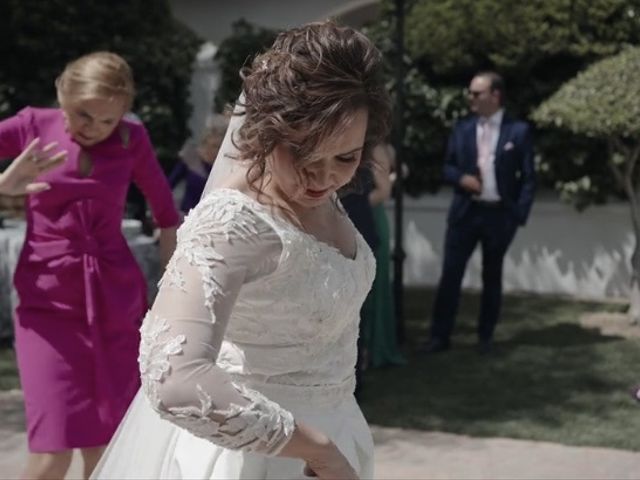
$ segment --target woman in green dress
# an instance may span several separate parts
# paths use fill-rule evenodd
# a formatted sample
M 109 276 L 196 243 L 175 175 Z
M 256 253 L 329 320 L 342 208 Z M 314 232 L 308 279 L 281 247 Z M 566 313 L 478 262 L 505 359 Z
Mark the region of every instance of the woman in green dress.
M 406 361 L 396 341 L 396 323 L 391 289 L 390 270 L 390 235 L 389 224 L 384 204 L 391 196 L 393 172 L 391 173 L 395 159 L 393 148 L 388 144 L 381 144 L 373 149 L 373 176 L 374 188 L 369 195 L 369 201 L 372 207 L 378 239 L 378 246 L 374 252 L 377 266 L 375 279 L 370 293 L 364 306 L 366 320 L 363 331 L 367 366 L 375 368 L 390 365 L 404 365 Z

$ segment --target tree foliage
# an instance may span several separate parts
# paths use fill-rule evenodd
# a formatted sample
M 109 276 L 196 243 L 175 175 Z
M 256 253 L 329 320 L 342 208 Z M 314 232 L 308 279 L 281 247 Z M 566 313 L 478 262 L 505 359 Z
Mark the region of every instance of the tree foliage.
M 232 24 L 232 34 L 221 42 L 215 57 L 218 63 L 221 72 L 220 85 L 216 93 L 215 107 L 218 112 L 222 112 L 226 106 L 232 104 L 238 98 L 242 85 L 240 71 L 245 65 L 249 65 L 255 56 L 267 50 L 276 38 L 277 31 L 259 27 L 242 18 Z
M 532 117 L 538 124 L 551 128 L 570 131 L 575 135 L 597 139 L 607 144 L 608 150 L 601 158 L 601 163 L 608 166 L 618 189 L 623 192 L 632 203 L 638 201 L 636 192 L 640 184 L 640 174 L 636 166 L 640 153 L 640 84 L 637 79 L 640 75 L 640 47 L 631 47 L 618 54 L 595 63 L 562 86 L 559 90 L 543 103 L 533 112 Z M 590 186 L 592 179 L 584 178 L 582 182 Z M 640 232 L 640 216 L 638 226 Z
M 437 70 L 445 71 L 467 66 L 474 66 L 478 57 L 489 59 L 497 66 L 504 68 L 526 68 L 537 63 L 547 55 L 566 53 L 579 57 L 587 55 L 607 55 L 616 50 L 615 45 L 626 42 L 632 35 L 636 35 L 637 24 L 633 1 L 607 0 L 532 0 L 528 2 L 481 0 L 418 0 L 408 20 L 408 43 L 414 54 L 431 58 Z M 419 22 L 427 18 L 432 19 L 427 26 Z M 615 29 L 610 28 L 612 24 L 616 25 Z M 529 57 L 528 52 L 536 54 Z
M 532 118 L 540 123 L 561 128 L 566 128 L 575 133 L 605 139 L 615 137 L 640 140 L 640 66 L 640 48 L 636 47 L 625 50 L 619 54 L 598 62 L 564 85 L 535 111 Z
M 488 0 L 418 0 L 407 20 L 407 45 L 412 57 L 422 65 L 438 80 L 459 83 L 461 79 L 467 79 L 480 68 L 494 68 L 503 73 L 509 82 L 512 104 L 522 113 L 527 113 L 532 107 L 551 93 L 561 84 L 594 60 L 617 53 L 625 44 L 640 44 L 640 2 L 636 0 L 532 0 L 527 2 Z
M 632 271 L 631 300 L 630 316 L 636 321 L 640 320 L 640 201 L 638 193 L 640 186 L 640 173 L 637 167 L 640 159 L 640 84 L 637 80 L 640 76 L 640 47 L 629 48 L 618 54 L 595 63 L 565 84 L 552 96 L 535 110 L 532 117 L 539 123 L 556 128 L 566 129 L 575 134 L 602 139 L 608 146 L 608 154 L 602 159 L 602 163 L 607 163 L 618 186 L 625 194 L 630 206 L 632 223 L 636 239 L 636 245 L 631 259 Z
M 438 185 L 445 140 L 452 120 L 466 114 L 463 91 L 474 73 L 484 69 L 497 69 L 505 78 L 507 89 L 507 109 L 523 119 L 563 84 L 596 60 L 616 53 L 628 46 L 640 44 L 640 0 L 533 0 L 526 2 L 511 0 L 415 0 L 410 2 L 406 18 L 407 65 L 417 73 L 404 79 L 409 93 L 407 123 L 419 129 L 434 132 L 433 136 L 407 136 L 405 145 L 413 175 L 419 178 L 418 185 L 414 185 L 414 192 L 431 190 Z M 553 127 L 537 133 L 537 159 L 542 183 L 559 189 L 578 206 L 584 207 L 591 202 L 601 202 L 620 192 L 603 158 L 607 151 L 606 143 L 596 137 L 580 136 L 568 137 L 563 131 Z M 383 19 L 370 29 L 372 36 L 393 62 L 395 50 L 390 43 L 393 36 L 393 2 L 387 0 L 383 9 Z M 409 84 L 411 78 L 427 86 L 433 98 L 441 99 L 435 106 L 447 104 L 446 114 L 430 114 L 411 105 L 411 96 L 424 105 L 424 110 L 433 109 L 434 104 L 412 93 L 421 89 Z
M 0 5 L 0 15 L 3 19 L 3 27 L 0 31 L 0 55 L 4 68 L 0 70 L 0 116 L 5 117 L 14 113 L 26 105 L 49 106 L 55 103 L 54 81 L 68 62 L 91 51 L 110 50 L 123 56 L 133 68 L 137 91 L 134 112 L 146 123 L 160 159 L 165 166 L 174 161 L 176 153 L 189 133 L 186 124 L 192 110 L 187 100 L 193 60 L 201 41 L 195 34 L 172 17 L 168 0 L 150 2 L 143 0 L 114 0 L 107 2 L 96 0 L 4 0 Z
M 409 55 L 405 55 L 403 59 L 405 72 L 402 78 L 405 99 L 404 120 L 405 128 L 402 152 L 404 164 L 408 166 L 410 174 L 405 181 L 405 190 L 412 195 L 418 195 L 425 191 L 434 192 L 440 187 L 441 165 L 439 161 L 445 148 L 448 131 L 456 120 L 468 112 L 460 89 L 446 87 L 434 88 L 425 74 L 418 67 Z M 387 79 L 387 87 L 392 97 L 392 101 L 396 102 L 398 85 L 397 64 L 398 56 L 394 38 L 393 8 L 387 4 L 381 20 L 363 29 L 366 34 L 374 41 L 385 57 L 385 75 Z

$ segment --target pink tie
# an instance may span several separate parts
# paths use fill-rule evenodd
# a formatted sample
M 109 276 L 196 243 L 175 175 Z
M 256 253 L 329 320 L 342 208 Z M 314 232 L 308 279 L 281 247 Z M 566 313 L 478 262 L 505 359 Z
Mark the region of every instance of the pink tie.
M 478 148 L 478 165 L 480 166 L 484 164 L 489 161 L 491 152 L 491 133 L 490 122 L 485 118 L 479 120 L 480 133 L 477 144 Z

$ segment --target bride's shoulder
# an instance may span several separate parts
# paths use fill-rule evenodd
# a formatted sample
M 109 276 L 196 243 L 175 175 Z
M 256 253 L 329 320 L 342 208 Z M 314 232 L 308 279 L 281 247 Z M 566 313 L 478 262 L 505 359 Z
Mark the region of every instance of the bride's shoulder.
M 251 195 L 236 188 L 224 188 L 220 187 L 204 194 L 200 201 L 193 210 L 214 208 L 217 209 L 234 209 L 234 207 L 245 207 L 240 210 L 255 210 L 260 204 Z
M 206 194 L 196 206 L 188 213 L 178 231 L 176 251 L 182 252 L 195 262 L 199 262 L 203 265 L 212 265 L 222 260 L 229 265 L 242 265 L 250 272 L 271 272 L 276 269 L 282 255 L 283 243 L 278 233 L 266 219 L 264 215 L 259 213 L 250 201 L 240 193 L 233 190 L 217 189 Z
M 259 202 L 239 190 L 228 188 L 219 188 L 206 193 L 197 205 L 187 215 L 183 224 L 180 229 L 184 232 L 188 231 L 207 232 L 217 231 L 227 235 L 231 232 L 237 233 L 242 232 L 244 236 L 264 235 L 273 230 L 270 222 L 264 221 L 266 217 Z

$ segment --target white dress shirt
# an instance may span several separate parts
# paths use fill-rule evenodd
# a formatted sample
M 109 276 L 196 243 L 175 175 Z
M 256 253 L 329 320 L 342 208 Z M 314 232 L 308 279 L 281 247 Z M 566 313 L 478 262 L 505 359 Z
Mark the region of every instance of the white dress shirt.
M 489 117 L 479 117 L 476 129 L 477 147 L 478 157 L 477 161 L 481 176 L 482 184 L 482 193 L 476 198 L 485 201 L 500 201 L 501 199 L 497 189 L 495 170 L 495 163 L 497 143 L 499 139 L 500 129 L 504 113 L 504 109 L 501 109 Z M 485 133 L 487 135 L 486 148 L 483 142 Z M 488 131 L 483 130 L 488 128 Z

